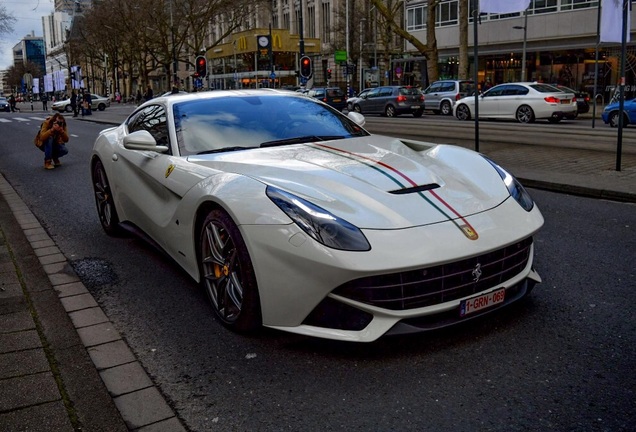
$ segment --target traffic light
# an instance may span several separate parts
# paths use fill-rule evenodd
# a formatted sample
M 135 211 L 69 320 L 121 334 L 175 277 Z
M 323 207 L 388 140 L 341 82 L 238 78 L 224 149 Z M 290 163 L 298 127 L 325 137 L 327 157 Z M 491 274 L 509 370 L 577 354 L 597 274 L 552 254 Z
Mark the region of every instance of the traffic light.
M 329 69 L 327 69 L 327 80 L 331 80 L 332 76 L 332 71 L 329 67 Z
M 300 60 L 300 75 L 301 77 L 309 79 L 311 77 L 312 73 L 312 67 L 311 60 L 308 56 L 303 56 Z
M 203 56 L 198 56 L 196 57 L 195 66 L 195 76 L 202 77 L 206 77 L 207 75 L 207 61 L 205 57 Z

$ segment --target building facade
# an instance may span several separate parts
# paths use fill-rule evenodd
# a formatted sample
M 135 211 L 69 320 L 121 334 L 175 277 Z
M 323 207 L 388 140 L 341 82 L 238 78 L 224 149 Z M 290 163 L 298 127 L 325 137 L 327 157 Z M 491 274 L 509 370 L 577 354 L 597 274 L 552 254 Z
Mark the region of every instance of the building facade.
M 477 63 L 479 82 L 489 81 L 494 84 L 521 80 L 557 83 L 579 90 L 584 90 L 605 100 L 609 98 L 619 79 L 620 43 L 597 44 L 597 35 L 600 15 L 598 0 L 532 0 L 526 12 L 501 15 L 495 14 L 482 14 L 477 29 L 478 59 Z M 459 0 L 447 0 L 440 3 L 436 12 L 436 36 L 440 59 L 440 78 L 456 78 L 458 70 L 459 40 Z M 428 1 L 412 1 L 406 4 L 406 30 L 426 43 L 426 19 L 428 12 Z M 626 76 L 631 91 L 634 86 L 636 50 L 631 43 L 628 52 L 628 66 Z M 469 16 L 468 42 L 471 64 L 474 65 L 474 18 Z M 630 34 L 634 34 L 635 12 L 632 10 Z M 405 53 L 414 53 L 414 47 L 406 43 Z M 474 1 L 470 0 L 469 10 L 473 10 Z M 469 75 L 472 79 L 474 68 Z M 525 52 L 525 66 L 523 62 Z

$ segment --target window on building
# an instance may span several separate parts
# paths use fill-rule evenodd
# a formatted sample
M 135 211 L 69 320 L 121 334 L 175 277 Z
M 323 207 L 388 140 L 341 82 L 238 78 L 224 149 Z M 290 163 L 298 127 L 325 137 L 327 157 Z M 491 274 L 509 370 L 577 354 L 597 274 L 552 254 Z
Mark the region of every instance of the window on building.
M 315 6 L 312 4 L 308 6 L 307 12 L 308 18 L 307 16 L 307 21 L 308 21 L 306 26 L 308 31 L 308 37 L 313 38 L 317 37 L 316 36 L 315 14 Z
M 412 31 L 421 30 L 426 28 L 426 23 L 427 7 L 423 5 L 419 5 L 414 7 L 408 8 L 406 12 L 407 14 L 407 31 Z
M 588 8 L 594 8 L 598 6 L 598 0 L 561 0 L 561 10 L 568 10 Z
M 458 4 L 457 0 L 446 0 L 439 3 L 436 10 L 436 27 L 441 26 L 458 25 Z
M 530 7 L 533 11 L 534 14 L 540 14 L 544 13 L 557 12 L 558 0 L 534 0 Z
M 322 32 L 321 32 L 323 40 L 321 41 L 324 43 L 330 43 L 332 34 L 331 33 L 331 5 L 329 1 L 323 1 L 322 6 L 322 27 L 321 25 Z

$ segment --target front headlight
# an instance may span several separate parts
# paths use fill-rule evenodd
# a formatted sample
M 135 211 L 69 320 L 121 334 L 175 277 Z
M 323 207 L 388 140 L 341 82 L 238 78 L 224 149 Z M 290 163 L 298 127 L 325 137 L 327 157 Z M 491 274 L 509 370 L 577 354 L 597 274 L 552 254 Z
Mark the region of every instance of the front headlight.
M 534 202 L 530 195 L 516 178 L 509 173 L 493 161 L 482 155 L 495 169 L 498 173 L 509 191 L 511 196 L 528 212 L 532 210 L 534 206 Z
M 367 251 L 371 249 L 370 245 L 361 230 L 343 219 L 337 217 L 322 208 L 294 195 L 269 185 L 266 191 L 268 197 L 299 226 L 302 230 L 321 244 L 334 249 L 350 251 Z

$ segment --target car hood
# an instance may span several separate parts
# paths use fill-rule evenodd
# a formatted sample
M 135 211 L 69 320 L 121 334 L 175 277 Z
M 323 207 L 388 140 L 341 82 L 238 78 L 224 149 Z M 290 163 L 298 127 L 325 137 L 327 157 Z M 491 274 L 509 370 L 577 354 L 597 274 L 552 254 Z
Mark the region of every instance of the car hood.
M 361 228 L 394 229 L 442 222 L 458 219 L 493 208 L 509 197 L 508 191 L 493 166 L 477 153 L 459 147 L 403 140 L 375 135 L 350 139 L 188 157 L 190 162 L 225 172 L 241 174 L 268 185 L 274 186 L 306 199 Z

